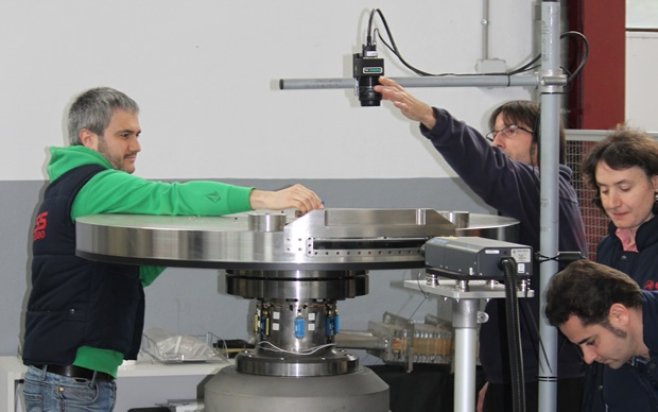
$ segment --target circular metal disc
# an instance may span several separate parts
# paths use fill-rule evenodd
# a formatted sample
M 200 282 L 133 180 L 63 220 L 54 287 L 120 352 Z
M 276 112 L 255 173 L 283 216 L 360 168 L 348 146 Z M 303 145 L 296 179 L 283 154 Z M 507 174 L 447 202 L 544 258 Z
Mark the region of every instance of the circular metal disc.
M 494 216 L 470 214 L 468 227 L 457 229 L 441 212 L 431 209 L 318 209 L 296 218 L 293 212 L 254 212 L 216 217 L 186 217 L 131 215 L 98 215 L 79 218 L 76 222 L 77 254 L 88 259 L 126 263 L 192 267 L 212 267 L 230 269 L 279 270 L 361 270 L 424 267 L 422 247 L 427 240 L 433 237 L 468 233 L 472 228 L 477 236 L 488 230 L 515 231 L 516 220 Z

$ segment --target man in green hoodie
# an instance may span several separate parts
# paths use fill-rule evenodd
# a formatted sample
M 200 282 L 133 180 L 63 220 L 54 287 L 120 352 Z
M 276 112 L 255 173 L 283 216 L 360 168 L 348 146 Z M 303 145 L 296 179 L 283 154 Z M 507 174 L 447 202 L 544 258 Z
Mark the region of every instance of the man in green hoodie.
M 139 141 L 141 130 L 138 118 L 139 108 L 136 102 L 122 92 L 109 88 L 95 88 L 82 93 L 73 103 L 68 114 L 69 147 L 53 147 L 47 170 L 50 181 L 38 210 L 33 232 L 32 286 L 25 316 L 25 335 L 22 357 L 27 367 L 23 395 L 27 411 L 112 411 L 116 397 L 115 376 L 123 359 L 135 359 L 140 346 L 144 317 L 144 286 L 150 284 L 165 268 L 88 261 L 75 255 L 75 220 L 81 216 L 106 213 L 213 216 L 259 209 L 295 208 L 304 213 L 323 206 L 316 193 L 301 185 L 294 185 L 278 191 L 267 191 L 210 181 L 191 181 L 183 183 L 170 183 L 150 181 L 134 176 L 136 158 L 141 149 Z

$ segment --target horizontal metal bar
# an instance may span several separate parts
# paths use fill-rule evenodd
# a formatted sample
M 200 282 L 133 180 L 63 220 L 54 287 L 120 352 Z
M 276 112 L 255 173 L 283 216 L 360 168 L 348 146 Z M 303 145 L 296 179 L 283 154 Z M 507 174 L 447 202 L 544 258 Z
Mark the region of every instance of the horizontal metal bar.
M 540 82 L 537 74 L 511 75 L 459 75 L 436 76 L 414 77 L 392 77 L 392 79 L 405 87 L 530 87 L 534 87 L 539 85 Z M 279 79 L 279 88 L 282 90 L 313 89 L 347 89 L 354 88 L 356 83 L 354 79 L 346 78 L 328 78 L 324 79 Z

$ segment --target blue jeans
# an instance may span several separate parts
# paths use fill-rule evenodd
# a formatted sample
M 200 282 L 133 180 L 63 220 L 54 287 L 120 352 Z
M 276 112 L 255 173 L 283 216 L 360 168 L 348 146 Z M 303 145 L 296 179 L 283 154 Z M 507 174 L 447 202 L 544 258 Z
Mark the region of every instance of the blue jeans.
M 116 381 L 99 381 L 80 378 L 72 378 L 46 372 L 30 365 L 24 377 L 23 396 L 26 412 L 84 412 L 88 411 L 99 412 L 112 411 L 116 400 Z

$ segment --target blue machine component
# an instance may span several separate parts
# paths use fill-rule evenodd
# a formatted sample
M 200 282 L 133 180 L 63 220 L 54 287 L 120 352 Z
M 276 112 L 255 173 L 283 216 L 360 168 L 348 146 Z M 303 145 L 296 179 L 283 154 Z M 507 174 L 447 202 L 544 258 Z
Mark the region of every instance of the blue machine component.
M 325 324 L 325 335 L 329 337 L 334 336 L 338 333 L 339 333 L 340 327 L 340 318 L 338 314 L 333 315 L 327 316 Z
M 294 324 L 294 332 L 296 339 L 300 339 L 304 338 L 305 332 L 305 321 L 303 317 L 298 315 L 295 319 Z

